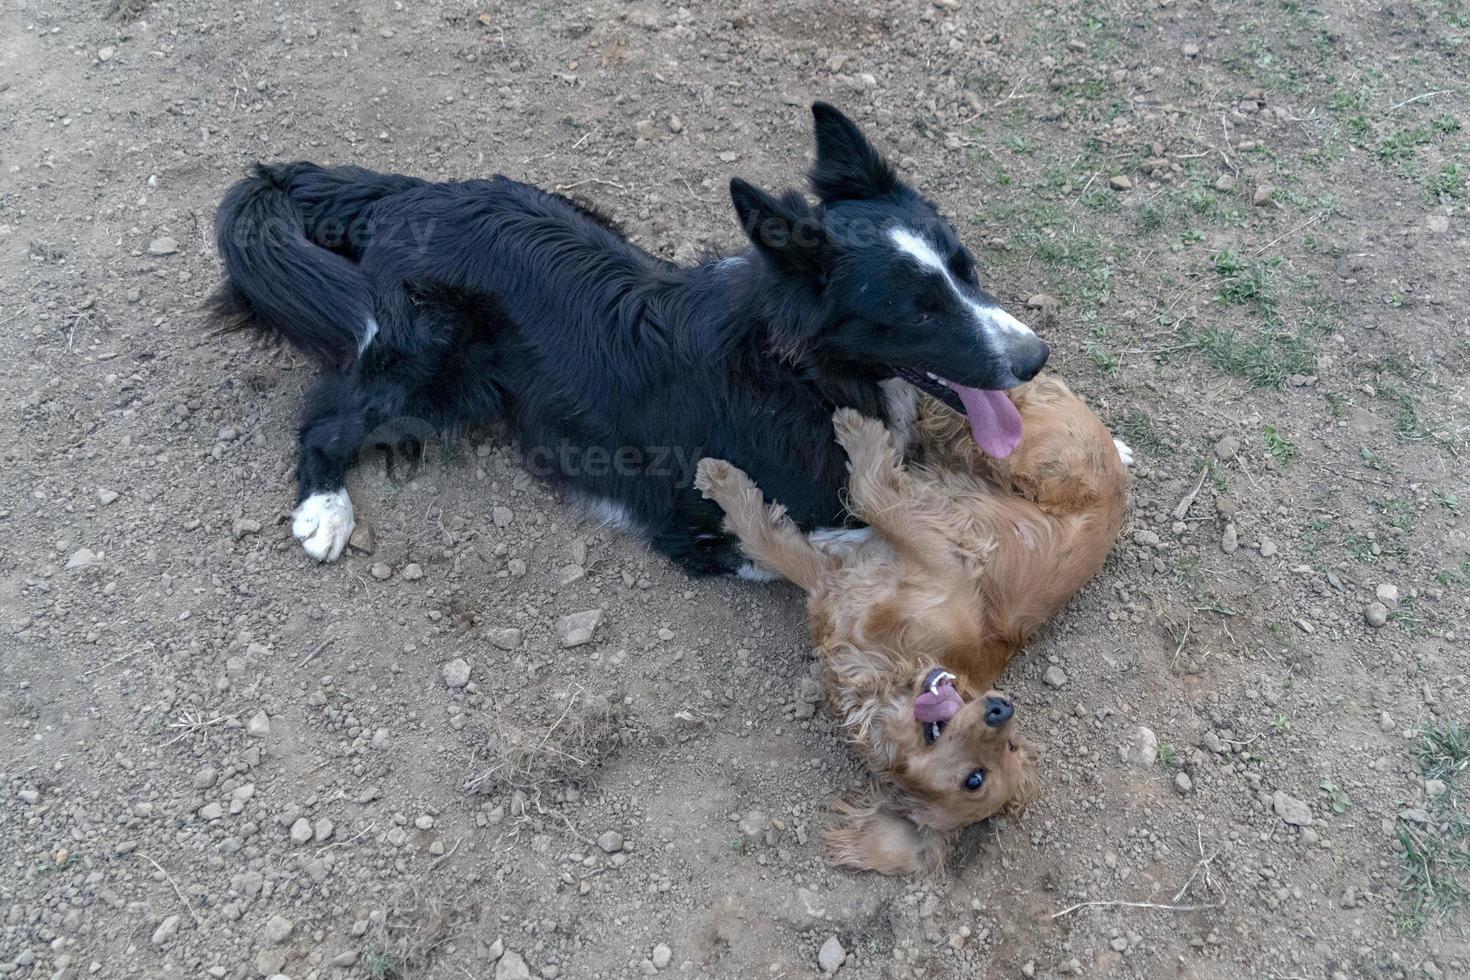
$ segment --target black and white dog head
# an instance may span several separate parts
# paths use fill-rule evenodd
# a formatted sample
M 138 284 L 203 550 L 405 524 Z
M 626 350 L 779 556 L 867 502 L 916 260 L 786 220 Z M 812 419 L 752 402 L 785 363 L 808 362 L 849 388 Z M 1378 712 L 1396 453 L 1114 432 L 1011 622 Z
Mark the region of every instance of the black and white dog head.
M 1007 433 L 1012 424 L 1006 399 L 996 393 L 1033 379 L 1048 359 L 1047 345 L 980 286 L 973 257 L 934 205 L 903 182 L 853 122 L 829 104 L 814 103 L 816 159 L 809 178 L 821 204 L 814 208 L 795 190 L 776 198 L 738 178 L 731 181 L 732 201 L 743 228 L 767 263 L 771 304 L 787 315 L 777 317 L 794 336 L 779 339 L 806 352 L 825 369 L 871 379 L 901 377 L 969 415 L 982 447 L 1004 456 L 1019 438 L 1019 419 L 1014 419 L 1014 440 Z

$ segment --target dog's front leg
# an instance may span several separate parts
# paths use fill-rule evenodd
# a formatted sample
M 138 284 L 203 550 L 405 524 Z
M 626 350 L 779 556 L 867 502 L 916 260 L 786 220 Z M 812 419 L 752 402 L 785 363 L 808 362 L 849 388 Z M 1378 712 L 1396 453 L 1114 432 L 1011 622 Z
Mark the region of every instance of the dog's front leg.
M 759 565 L 772 570 L 809 592 L 816 590 L 827 564 L 827 557 L 811 545 L 778 503 L 767 505 L 760 490 L 744 472 L 726 461 L 707 458 L 699 461 L 694 482 L 705 498 L 715 500 L 726 513 L 726 528 L 737 537 L 744 553 Z

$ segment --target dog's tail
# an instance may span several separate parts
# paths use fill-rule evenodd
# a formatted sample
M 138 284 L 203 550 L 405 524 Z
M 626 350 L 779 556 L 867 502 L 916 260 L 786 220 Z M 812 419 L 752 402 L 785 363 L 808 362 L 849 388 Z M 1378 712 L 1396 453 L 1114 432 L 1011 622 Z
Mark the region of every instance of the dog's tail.
M 302 162 L 276 165 L 257 164 L 254 174 L 232 186 L 221 202 L 216 219 L 216 240 L 225 268 L 226 280 L 211 300 L 213 312 L 222 329 L 255 328 L 277 336 L 326 365 L 345 369 L 365 350 L 378 331 L 368 282 L 356 264 L 361 242 L 360 218 L 368 205 L 382 197 L 423 183 L 419 180 L 348 167 L 328 168 Z

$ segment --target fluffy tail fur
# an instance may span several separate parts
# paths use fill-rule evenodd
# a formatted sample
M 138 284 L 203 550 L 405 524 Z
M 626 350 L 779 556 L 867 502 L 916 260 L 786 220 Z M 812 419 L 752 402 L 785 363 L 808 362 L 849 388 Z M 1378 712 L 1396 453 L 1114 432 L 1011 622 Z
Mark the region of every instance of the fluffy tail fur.
M 345 369 L 360 355 L 378 331 L 368 283 L 356 264 L 364 232 L 360 218 L 368 205 L 383 197 L 421 184 L 419 180 L 348 167 L 328 168 L 300 162 L 274 165 L 257 164 L 254 175 L 235 184 L 223 198 L 216 217 L 216 236 L 227 279 L 212 299 L 213 312 L 225 329 L 253 327 L 280 337 L 326 365 Z

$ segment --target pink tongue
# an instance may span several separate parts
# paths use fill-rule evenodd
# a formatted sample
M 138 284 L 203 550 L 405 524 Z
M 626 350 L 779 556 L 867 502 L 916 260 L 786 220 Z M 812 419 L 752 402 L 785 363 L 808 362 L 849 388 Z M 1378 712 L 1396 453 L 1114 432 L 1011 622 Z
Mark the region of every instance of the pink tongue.
M 914 713 L 916 720 L 926 724 L 938 721 L 949 721 L 964 705 L 963 699 L 952 686 L 945 685 L 940 687 L 939 693 L 924 692 L 915 700 Z
M 965 408 L 975 441 L 987 455 L 1003 459 L 1015 450 L 1022 438 L 1022 420 L 1013 403 L 1000 391 L 974 389 L 946 381 L 948 386 L 957 393 Z

